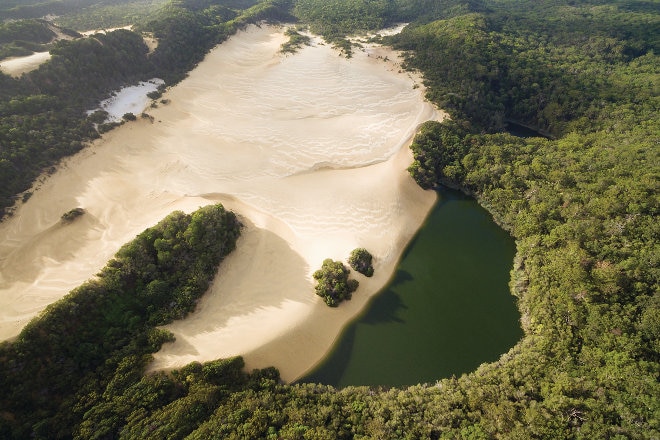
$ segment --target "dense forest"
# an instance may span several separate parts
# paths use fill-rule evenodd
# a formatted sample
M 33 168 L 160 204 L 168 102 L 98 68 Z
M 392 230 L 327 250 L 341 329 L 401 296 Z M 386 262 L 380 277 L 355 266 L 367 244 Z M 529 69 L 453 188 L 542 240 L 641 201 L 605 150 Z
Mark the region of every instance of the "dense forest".
M 118 12 L 120 16 L 127 18 L 136 17 L 130 13 L 138 13 L 138 17 L 144 16 L 139 11 L 140 7 L 143 14 L 148 6 L 154 6 L 164 3 L 165 0 L 4 0 L 0 5 L 0 17 L 15 20 L 48 17 L 56 17 L 64 19 L 67 25 L 71 24 L 71 19 L 75 23 L 79 17 L 88 17 L 84 21 L 91 24 L 93 19 L 99 19 L 102 13 L 109 15 L 111 20 L 120 18 L 112 12 Z M 88 29 L 106 28 L 108 18 L 105 17 L 95 22 L 95 26 Z M 112 20 L 111 24 L 117 27 L 118 22 Z M 120 25 L 133 24 L 123 21 Z
M 313 384 L 282 384 L 275 369 L 245 373 L 240 358 L 190 365 L 172 373 L 143 374 L 151 354 L 170 336 L 153 326 L 182 316 L 192 307 L 222 256 L 233 247 L 238 225 L 232 215 L 216 205 L 189 216 L 176 213 L 125 246 L 95 280 L 89 281 L 28 325 L 15 342 L 0 346 L 0 435 L 4 438 L 259 438 L 306 439 L 395 438 L 557 438 L 659 438 L 660 432 L 660 245 L 659 201 L 660 151 L 658 42 L 660 17 L 655 0 L 555 0 L 540 2 L 517 0 L 295 0 L 254 5 L 250 17 L 290 19 L 289 12 L 329 39 L 405 20 L 412 24 L 387 42 L 406 52 L 406 66 L 424 73 L 428 98 L 451 113 L 451 122 L 423 124 L 411 147 L 415 157 L 410 173 L 425 189 L 448 184 L 476 197 L 516 239 L 517 251 L 510 285 L 520 311 L 525 337 L 496 363 L 485 364 L 472 373 L 406 388 L 331 387 Z M 14 157 L 46 162 L 52 143 L 33 144 L 38 136 L 22 126 L 52 119 L 51 131 L 71 123 L 65 155 L 93 135 L 83 117 L 55 120 L 73 104 L 87 103 L 91 96 L 61 97 L 39 79 L 68 72 L 47 65 L 17 81 L 1 75 L 0 185 L 3 189 L 25 166 Z M 123 71 L 121 61 L 105 85 L 165 68 L 159 58 L 177 61 L 172 82 L 201 59 L 176 51 L 199 40 L 207 47 L 223 39 L 229 25 L 246 15 L 223 2 L 215 4 L 169 4 L 164 17 L 181 16 L 170 23 L 162 17 L 144 27 L 173 37 L 158 56 Z M 114 51 L 145 60 L 140 40 L 127 31 L 110 37 L 123 40 Z M 537 129 L 547 137 L 518 138 L 502 131 L 511 121 Z M 97 50 L 100 63 L 109 62 L 103 49 L 83 40 L 62 44 L 60 51 L 79 46 Z M 14 184 L 4 197 L 22 190 Z

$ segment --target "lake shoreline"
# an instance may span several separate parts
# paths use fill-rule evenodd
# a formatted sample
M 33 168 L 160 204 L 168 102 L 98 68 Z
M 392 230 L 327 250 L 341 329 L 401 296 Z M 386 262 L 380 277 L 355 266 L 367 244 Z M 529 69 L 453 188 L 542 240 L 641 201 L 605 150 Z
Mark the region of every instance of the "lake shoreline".
M 460 375 L 474 370 L 482 363 L 495 361 L 521 339 L 520 316 L 509 288 L 511 265 L 515 252 L 514 239 L 494 222 L 490 214 L 478 204 L 476 200 L 460 191 L 442 187 L 437 190 L 439 198 L 423 225 L 406 248 L 393 278 L 370 302 L 360 315 L 345 328 L 331 351 L 318 366 L 300 379 L 297 383 L 319 383 L 340 388 L 348 386 L 409 386 L 421 383 L 432 383 L 441 378 Z

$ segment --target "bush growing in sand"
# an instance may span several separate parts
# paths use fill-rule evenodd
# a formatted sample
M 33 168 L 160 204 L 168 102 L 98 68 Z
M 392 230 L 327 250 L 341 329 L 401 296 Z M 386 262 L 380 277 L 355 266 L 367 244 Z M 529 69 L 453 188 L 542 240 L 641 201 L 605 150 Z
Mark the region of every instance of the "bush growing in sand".
M 341 262 L 330 259 L 326 259 L 323 263 L 321 269 L 316 271 L 313 276 L 318 283 L 315 288 L 316 294 L 322 297 L 327 305 L 331 307 L 336 307 L 344 300 L 350 300 L 353 292 L 357 289 L 359 282 L 353 279 L 349 279 L 350 270 Z
M 373 276 L 374 271 L 372 263 L 373 257 L 366 249 L 362 248 L 355 248 L 351 253 L 348 261 L 351 268 L 356 271 L 368 277 Z
M 65 223 L 69 223 L 81 216 L 86 212 L 83 208 L 77 207 L 67 212 L 61 216 L 61 220 Z

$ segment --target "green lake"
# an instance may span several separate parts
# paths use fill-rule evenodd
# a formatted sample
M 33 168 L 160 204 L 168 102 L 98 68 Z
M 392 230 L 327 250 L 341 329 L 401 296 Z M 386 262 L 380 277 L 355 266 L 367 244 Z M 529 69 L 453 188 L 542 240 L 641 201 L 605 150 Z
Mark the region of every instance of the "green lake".
M 399 386 L 434 382 L 439 379 L 472 371 L 482 363 L 495 361 L 522 337 L 515 300 L 509 291 L 508 285 L 515 249 L 514 241 L 509 234 L 496 225 L 489 214 L 472 199 L 457 191 L 441 189 L 439 199 L 425 223 L 407 249 L 390 284 L 371 301 L 362 315 L 345 329 L 327 358 L 312 372 L 298 381 L 322 383 L 340 387 L 351 385 L 370 385 Z

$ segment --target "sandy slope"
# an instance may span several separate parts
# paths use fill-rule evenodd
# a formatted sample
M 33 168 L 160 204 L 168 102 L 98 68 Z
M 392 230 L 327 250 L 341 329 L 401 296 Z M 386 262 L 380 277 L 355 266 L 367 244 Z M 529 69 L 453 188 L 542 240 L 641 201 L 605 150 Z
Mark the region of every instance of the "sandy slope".
M 18 77 L 24 73 L 26 73 L 36 69 L 43 63 L 52 57 L 49 52 L 36 52 L 31 55 L 20 57 L 16 57 L 10 58 L 0 61 L 0 71 L 11 76 Z
M 218 277 L 193 315 L 168 327 L 178 338 L 158 353 L 153 368 L 165 368 L 237 354 L 244 355 L 249 368 L 276 365 L 285 380 L 293 380 L 319 361 L 344 325 L 388 280 L 405 244 L 417 230 L 434 202 L 435 194 L 418 188 L 404 170 L 412 159 L 406 146 L 419 123 L 440 116 L 413 86 L 415 80 L 392 63 L 385 63 L 367 49 L 348 61 L 322 43 L 285 57 L 277 53 L 284 39 L 281 28 L 251 27 L 215 49 L 184 82 L 165 94 L 172 103 L 149 111 L 154 118 L 127 124 L 69 160 L 17 212 L 14 218 L 0 225 L 0 339 L 14 337 L 32 316 L 100 269 L 123 243 L 173 210 L 191 211 L 202 205 L 219 201 L 240 214 L 246 226 L 237 249 L 221 266 Z M 345 259 L 356 246 L 364 246 L 374 254 L 376 274 L 371 280 L 358 275 L 361 284 L 352 301 L 332 310 L 313 294 L 312 274 L 325 258 Z M 58 224 L 61 214 L 79 205 L 89 213 L 69 226 Z

